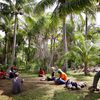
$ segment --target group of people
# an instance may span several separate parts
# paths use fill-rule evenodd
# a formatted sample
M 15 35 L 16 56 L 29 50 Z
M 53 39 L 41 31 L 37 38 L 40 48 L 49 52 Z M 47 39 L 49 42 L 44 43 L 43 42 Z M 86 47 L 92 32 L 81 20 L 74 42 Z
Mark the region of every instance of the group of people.
M 56 83 L 54 84 L 60 85 L 61 84 L 65 84 L 65 88 L 66 87 L 69 89 L 80 89 L 85 87 L 86 85 L 86 83 L 84 82 L 72 81 L 74 80 L 69 79 L 66 73 L 65 73 L 60 69 L 58 69 L 55 71 L 55 68 L 53 67 L 51 67 L 51 77 L 46 77 L 48 78 L 44 77 L 47 79 L 47 81 L 53 81 Z M 97 86 L 100 76 L 100 71 L 98 71 L 95 75 L 94 77 L 92 86 L 89 87 L 89 90 L 92 91 L 99 91 L 99 88 L 98 90 Z M 45 72 L 42 68 L 41 70 L 43 71 L 39 71 L 39 76 L 43 77 L 45 76 Z M 58 73 L 59 75 L 58 79 L 55 75 L 55 72 L 59 72 Z
M 55 71 L 55 68 L 54 67 L 51 67 L 51 77 L 47 77 L 47 81 L 54 81 L 56 85 L 65 84 L 65 85 L 68 89 L 80 89 L 86 86 L 86 83 L 85 82 L 76 82 L 76 81 L 73 81 L 69 79 L 66 73 L 63 72 L 61 69 L 58 69 Z M 46 75 L 44 74 L 44 70 L 43 69 L 39 69 L 42 70 L 42 71 L 39 71 L 39 76 L 44 77 Z M 59 76 L 58 78 L 55 76 L 55 72 L 58 72 Z M 43 73 L 40 73 L 41 72 L 43 71 Z M 42 74 L 42 75 L 41 75 Z
M 7 78 L 11 79 L 15 77 L 15 72 L 16 74 L 17 70 L 16 66 L 13 66 L 11 67 L 6 71 L 1 68 L 0 73 L 0 79 L 4 79 Z
M 18 70 L 16 66 L 12 66 L 8 68 L 7 72 L 2 69 L 0 71 L 0 78 L 2 79 L 6 78 L 12 80 L 12 93 L 15 94 L 20 93 L 22 91 L 22 87 L 23 81 L 20 77 L 19 79 L 19 75 Z
M 67 89 L 72 89 L 77 90 L 82 88 L 86 86 L 86 83 L 84 82 L 80 82 L 74 81 L 68 78 L 67 74 L 62 71 L 61 69 L 56 69 L 56 71 L 54 67 L 51 67 L 51 77 L 47 77 L 46 79 L 45 75 L 46 76 L 45 70 L 41 68 L 40 67 L 39 73 L 39 77 L 42 77 L 44 80 L 47 79 L 47 81 L 53 81 L 56 83 L 54 84 L 60 85 L 61 84 L 65 84 L 65 87 L 69 88 Z M 10 68 L 9 74 L 9 78 L 12 79 L 12 90 L 13 94 L 16 94 L 21 92 L 22 90 L 23 79 L 20 78 L 19 75 L 17 68 L 14 66 Z M 92 91 L 99 91 L 99 88 L 98 90 L 97 86 L 100 76 L 100 71 L 98 71 L 94 77 L 93 84 L 90 88 L 89 86 L 89 90 Z M 6 75 L 6 71 L 5 73 L 2 69 L 0 72 L 0 76 L 4 77 Z M 60 77 L 56 77 L 55 73 L 58 72 L 59 76 Z

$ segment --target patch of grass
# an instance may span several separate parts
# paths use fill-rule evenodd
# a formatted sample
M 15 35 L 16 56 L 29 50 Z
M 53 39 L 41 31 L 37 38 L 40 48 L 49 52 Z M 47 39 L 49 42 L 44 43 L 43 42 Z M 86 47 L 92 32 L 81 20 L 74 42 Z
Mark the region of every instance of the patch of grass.
M 79 93 L 79 94 L 73 92 L 73 93 L 69 91 L 56 91 L 52 100 L 80 100 L 80 97 L 81 99 L 83 95 Z
M 68 75 L 70 78 L 70 79 L 74 79 L 80 81 L 89 81 L 93 79 L 94 73 L 91 74 L 87 76 L 84 75 L 84 73 L 79 73 L 81 72 L 76 73 L 72 72 L 69 72 Z
M 100 93 L 89 93 L 86 95 L 85 96 L 83 100 L 100 100 Z
M 51 99 L 54 100 L 99 100 L 100 98 L 100 93 L 90 93 L 87 91 L 83 91 L 81 90 L 77 91 L 73 90 L 75 91 L 66 90 L 68 91 L 64 90 L 60 90 L 62 91 L 56 91 L 53 98 Z
M 19 76 L 24 77 L 38 77 L 38 74 L 31 74 L 25 73 L 21 73 L 21 75 Z
M 13 100 L 48 100 L 49 97 L 47 95 L 48 88 L 36 88 L 34 89 L 34 88 L 27 91 L 22 93 L 23 94 L 13 95 Z

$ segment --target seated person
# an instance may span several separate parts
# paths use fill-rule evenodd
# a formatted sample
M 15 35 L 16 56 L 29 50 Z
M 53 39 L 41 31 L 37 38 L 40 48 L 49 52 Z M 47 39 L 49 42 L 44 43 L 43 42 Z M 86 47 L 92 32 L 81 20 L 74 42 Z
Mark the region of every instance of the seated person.
M 52 77 L 47 77 L 47 81 L 54 81 L 55 79 L 55 68 L 53 67 L 51 67 L 51 73 L 52 71 L 51 76 Z
M 23 81 L 20 77 L 19 79 L 19 73 L 17 73 L 19 72 L 15 73 L 15 76 L 12 81 L 12 93 L 15 94 L 20 93 L 22 91 L 22 87 Z
M 100 89 L 97 88 L 97 86 L 100 76 L 100 71 L 98 71 L 95 75 L 93 81 L 93 83 L 91 87 L 89 87 L 89 89 L 91 92 L 96 91 L 100 91 Z
M 45 75 L 45 71 L 41 68 L 40 67 L 39 73 L 39 77 L 44 77 Z
M 18 71 L 15 69 L 16 68 L 12 66 L 10 69 L 9 76 L 9 78 L 14 78 L 15 77 L 15 73 Z
M 6 72 L 1 69 L 0 74 L 0 78 L 2 79 L 6 78 Z
M 73 81 L 69 79 L 68 79 L 65 84 L 68 89 L 75 89 L 75 90 L 83 88 L 87 85 L 86 84 L 85 82 L 79 82 Z
M 68 79 L 67 75 L 60 69 L 58 69 L 59 77 L 59 78 L 55 80 L 55 84 L 65 84 Z

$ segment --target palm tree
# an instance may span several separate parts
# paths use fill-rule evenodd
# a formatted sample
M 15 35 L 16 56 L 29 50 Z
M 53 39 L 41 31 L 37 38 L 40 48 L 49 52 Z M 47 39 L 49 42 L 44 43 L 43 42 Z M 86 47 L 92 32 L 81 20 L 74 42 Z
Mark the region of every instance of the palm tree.
M 45 10 L 45 8 L 52 6 L 56 3 L 56 6 L 53 13 L 53 16 L 57 17 L 55 18 L 60 17 L 63 21 L 63 32 L 64 46 L 64 52 L 66 53 L 68 50 L 67 46 L 66 33 L 66 16 L 71 13 L 74 12 L 84 10 L 85 7 L 87 6 L 91 6 L 92 4 L 93 2 L 94 4 L 94 0 L 73 0 L 69 1 L 65 0 L 41 0 L 37 5 L 35 8 L 36 13 L 39 13 Z M 66 60 L 65 63 L 65 67 L 66 69 L 67 62 Z
M 3 15 L 0 16 L 1 17 L 0 24 L 0 28 L 4 33 L 5 31 L 5 65 L 9 64 L 8 63 L 8 46 L 9 34 L 13 33 L 12 32 L 12 30 L 11 30 L 13 27 L 13 21 L 10 17 Z
M 72 46 L 71 47 L 71 52 L 70 50 L 67 54 L 66 52 L 65 59 L 71 59 L 73 63 L 77 65 L 78 66 L 79 66 L 83 65 L 84 67 L 84 74 L 87 75 L 88 75 L 88 73 L 87 68 L 91 66 L 96 66 L 94 65 L 98 64 L 98 62 L 100 59 L 99 54 L 100 56 L 99 50 L 100 52 L 100 48 L 98 48 L 95 44 L 88 40 L 89 41 L 85 41 L 85 39 L 84 35 L 80 34 L 76 34 L 75 39 L 76 37 L 75 42 L 76 43 Z M 94 53 L 97 52 L 99 53 Z
M 3 14 L 6 14 L 7 16 L 7 14 L 12 17 L 14 17 L 14 30 L 13 39 L 13 43 L 12 56 L 11 65 L 13 65 L 15 61 L 15 57 L 16 47 L 16 36 L 17 32 L 18 20 L 18 15 L 22 15 L 23 13 L 22 9 L 23 11 L 25 5 L 26 9 L 27 7 L 27 6 L 31 5 L 29 3 L 31 0 L 26 1 L 28 0 L 14 0 L 16 1 L 9 0 L 5 0 L 5 1 L 7 4 L 4 3 L 4 5 L 1 1 L 1 3 L 4 7 L 3 8 L 5 7 L 6 8 L 2 10 L 5 10 L 3 12 Z M 0 8 L 2 9 L 2 7 Z

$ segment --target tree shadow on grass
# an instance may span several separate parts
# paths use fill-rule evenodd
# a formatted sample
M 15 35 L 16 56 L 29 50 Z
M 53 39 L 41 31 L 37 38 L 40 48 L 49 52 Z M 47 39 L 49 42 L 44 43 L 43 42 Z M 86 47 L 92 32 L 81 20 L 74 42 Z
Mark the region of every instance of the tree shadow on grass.
M 81 89 L 83 90 L 67 90 L 55 91 L 54 96 L 52 99 L 53 100 L 99 100 L 100 98 L 100 93 L 91 93 L 87 90 L 85 89 Z
M 12 85 L 11 80 L 2 80 L 1 85 L 0 83 L 0 88 L 1 94 L 0 95 L 3 96 L 7 96 L 9 98 L 11 97 L 13 99 L 6 99 L 4 97 L 3 100 L 10 100 L 14 99 L 12 100 L 50 100 L 48 94 L 48 92 L 51 88 L 48 87 L 52 84 L 51 83 L 49 84 L 45 81 L 40 81 L 37 79 L 38 80 L 30 78 L 29 79 L 31 80 L 26 79 L 23 85 L 23 91 L 21 93 L 14 95 L 13 95 L 11 91 Z M 1 96 L 0 99 L 1 100 Z
M 14 100 L 48 100 L 48 99 L 47 95 L 46 97 L 48 89 L 47 87 L 41 87 L 43 88 L 37 87 L 36 88 L 32 88 L 27 90 L 28 91 L 23 91 L 23 92 L 17 95 L 12 95 L 13 99 Z
M 86 95 L 85 96 L 83 99 L 84 100 L 99 100 L 100 98 L 100 93 L 90 93 L 90 92 Z

